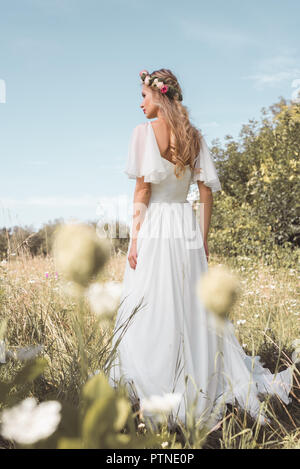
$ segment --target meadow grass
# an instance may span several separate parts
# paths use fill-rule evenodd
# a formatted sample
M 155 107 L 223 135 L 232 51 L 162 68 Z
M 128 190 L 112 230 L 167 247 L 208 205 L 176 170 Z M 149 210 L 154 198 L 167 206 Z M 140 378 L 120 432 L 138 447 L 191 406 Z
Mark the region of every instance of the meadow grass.
M 44 356 L 48 359 L 49 365 L 44 374 L 38 378 L 30 389 L 30 394 L 36 396 L 38 400 L 58 399 L 62 402 L 78 403 L 82 380 L 82 358 L 75 331 L 78 326 L 78 300 L 66 292 L 66 285 L 56 268 L 52 257 L 32 257 L 25 253 L 20 256 L 11 257 L 10 262 L 0 264 L 0 320 L 7 319 L 7 330 L 5 336 L 6 347 L 11 350 L 17 347 L 40 344 L 44 345 Z M 231 312 L 230 320 L 234 323 L 237 338 L 248 355 L 259 355 L 267 368 L 273 373 L 291 364 L 292 341 L 299 338 L 300 322 L 300 307 L 299 273 L 296 269 L 287 269 L 265 265 L 262 260 L 249 257 L 230 259 L 210 255 L 209 265 L 222 264 L 232 268 L 239 276 L 243 287 L 242 294 Z M 166 447 L 189 448 L 300 448 L 300 376 L 298 367 L 292 392 L 292 403 L 286 406 L 273 395 L 268 400 L 268 410 L 273 422 L 266 428 L 260 427 L 237 406 L 228 406 L 228 411 L 220 427 L 205 437 L 199 430 L 181 429 L 174 435 L 162 425 L 161 436 L 168 443 Z M 90 310 L 88 303 L 84 298 L 82 320 L 82 341 L 86 354 L 86 366 L 90 373 L 105 369 L 110 355 L 110 347 L 115 317 L 109 322 L 101 322 Z M 102 281 L 122 281 L 127 260 L 125 253 L 111 256 L 98 278 Z M 19 365 L 14 359 L 4 367 L 0 367 L 1 379 L 5 380 L 9 374 L 14 374 Z M 24 398 L 28 391 L 24 388 Z

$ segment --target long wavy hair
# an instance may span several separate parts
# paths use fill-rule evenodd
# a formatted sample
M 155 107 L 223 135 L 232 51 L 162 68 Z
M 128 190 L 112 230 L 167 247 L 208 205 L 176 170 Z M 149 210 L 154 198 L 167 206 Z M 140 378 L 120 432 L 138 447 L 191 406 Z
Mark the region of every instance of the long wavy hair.
M 162 115 L 170 128 L 170 141 L 167 153 L 170 157 L 170 159 L 175 165 L 174 173 L 178 179 L 185 171 L 185 166 L 189 164 L 191 169 L 194 167 L 195 159 L 199 153 L 201 145 L 201 140 L 202 136 L 200 130 L 191 124 L 187 107 L 182 104 L 176 97 L 171 98 L 160 92 L 159 89 L 155 89 L 149 86 L 152 95 L 153 103 L 159 106 Z M 182 90 L 175 75 L 168 69 L 163 68 L 158 70 L 153 71 L 149 76 L 156 76 L 163 79 L 164 84 L 173 86 L 178 91 L 178 95 L 182 95 Z

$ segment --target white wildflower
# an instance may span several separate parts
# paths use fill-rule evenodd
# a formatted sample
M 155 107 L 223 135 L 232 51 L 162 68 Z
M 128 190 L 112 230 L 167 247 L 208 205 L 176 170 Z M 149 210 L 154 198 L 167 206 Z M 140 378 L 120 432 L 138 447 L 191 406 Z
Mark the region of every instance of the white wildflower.
M 87 290 L 86 294 L 88 298 L 90 306 L 94 313 L 100 316 L 105 315 L 111 316 L 116 310 L 118 308 L 122 291 L 122 286 L 120 282 L 109 281 L 111 282 L 100 283 L 96 282 L 90 285 Z
M 246 320 L 240 319 L 242 320 L 238 320 L 237 323 L 238 325 L 243 324 L 247 323 L 246 322 Z
M 291 344 L 294 349 L 293 353 L 292 354 L 292 361 L 295 363 L 299 363 L 300 361 L 300 339 L 295 339 Z
M 228 315 L 240 292 L 240 285 L 239 280 L 236 276 L 232 274 L 228 268 L 227 268 L 220 265 L 209 268 L 199 279 L 196 284 L 196 291 L 199 298 L 207 309 L 218 315 L 220 318 L 224 318 Z
M 86 224 L 80 223 L 70 224 L 59 225 L 54 234 L 53 252 L 58 271 L 63 273 L 67 281 L 71 281 L 80 287 L 84 288 L 88 286 L 92 279 L 103 267 L 109 256 L 109 247 L 108 240 L 99 237 L 94 228 Z
M 158 81 L 156 85 L 157 87 L 157 88 L 161 89 L 164 85 L 165 84 L 161 81 Z
M 298 348 L 294 350 L 292 354 L 292 361 L 295 363 L 300 363 L 300 348 Z
M 162 448 L 166 448 L 168 446 L 168 442 L 166 441 L 164 442 L 162 442 L 161 445 Z
M 300 339 L 295 339 L 292 343 L 292 347 L 296 349 L 296 348 L 300 348 Z
M 32 444 L 53 434 L 56 430 L 61 419 L 60 411 L 61 409 L 61 404 L 57 401 L 48 401 L 38 404 L 35 398 L 30 397 L 13 407 L 2 411 L 1 420 L 2 421 L 1 432 L 2 436 L 7 439 L 13 440 L 21 444 Z
M 141 399 L 141 410 L 159 414 L 160 413 L 166 413 L 170 412 L 177 407 L 181 400 L 182 396 L 180 393 L 164 393 L 164 396 L 157 395 L 153 395 L 148 398 Z

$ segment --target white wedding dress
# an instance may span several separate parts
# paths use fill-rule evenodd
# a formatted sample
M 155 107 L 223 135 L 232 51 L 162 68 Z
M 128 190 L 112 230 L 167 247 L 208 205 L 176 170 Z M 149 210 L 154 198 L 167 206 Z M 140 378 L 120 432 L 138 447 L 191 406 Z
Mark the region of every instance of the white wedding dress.
M 109 373 L 109 382 L 114 388 L 121 382 L 127 385 L 130 397 L 142 400 L 153 395 L 162 396 L 166 393 L 180 393 L 182 398 L 177 408 L 169 416 L 186 424 L 187 414 L 195 398 L 194 414 L 197 420 L 210 429 L 223 417 L 225 403 L 237 403 L 263 424 L 268 420 L 262 409 L 258 393 L 277 394 L 286 405 L 290 402 L 289 394 L 292 386 L 293 375 L 291 367 L 274 375 L 260 361 L 260 357 L 247 356 L 235 337 L 233 324 L 227 319 L 220 334 L 214 314 L 206 309 L 195 292 L 196 284 L 208 267 L 200 228 L 191 205 L 186 199 L 191 184 L 195 184 L 198 179 L 202 181 L 214 191 L 221 190 L 218 174 L 204 138 L 193 171 L 187 166 L 183 178 L 177 179 L 174 173 L 174 164 L 161 156 L 151 122 L 135 126 L 130 143 L 125 173 L 131 178 L 144 176 L 144 181 L 151 183 L 151 198 L 137 239 L 137 269 L 131 269 L 127 258 L 120 306 L 118 310 L 112 344 L 116 351 Z M 154 424 L 159 418 L 156 413 L 148 410 L 142 414 Z

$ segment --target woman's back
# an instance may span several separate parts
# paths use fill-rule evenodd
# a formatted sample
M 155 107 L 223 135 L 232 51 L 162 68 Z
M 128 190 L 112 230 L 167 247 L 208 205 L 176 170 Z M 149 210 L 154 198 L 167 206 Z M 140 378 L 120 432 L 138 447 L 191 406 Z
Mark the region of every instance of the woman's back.
M 142 124 L 144 126 L 145 138 L 148 143 L 149 151 L 153 154 L 148 154 L 149 159 L 159 159 L 165 174 L 164 178 L 158 183 L 151 185 L 151 195 L 150 202 L 187 202 L 187 195 L 189 190 L 191 179 L 191 171 L 189 165 L 187 165 L 184 174 L 179 178 L 177 178 L 174 172 L 175 166 L 170 160 L 162 156 L 166 151 L 168 147 L 168 140 L 169 136 L 167 127 L 163 124 L 149 122 Z M 164 153 L 161 152 L 163 149 Z
M 156 139 L 160 154 L 162 157 L 168 159 L 169 161 L 171 160 L 170 155 L 170 129 L 166 122 L 165 122 L 161 120 L 156 120 L 150 122 L 151 125 Z

